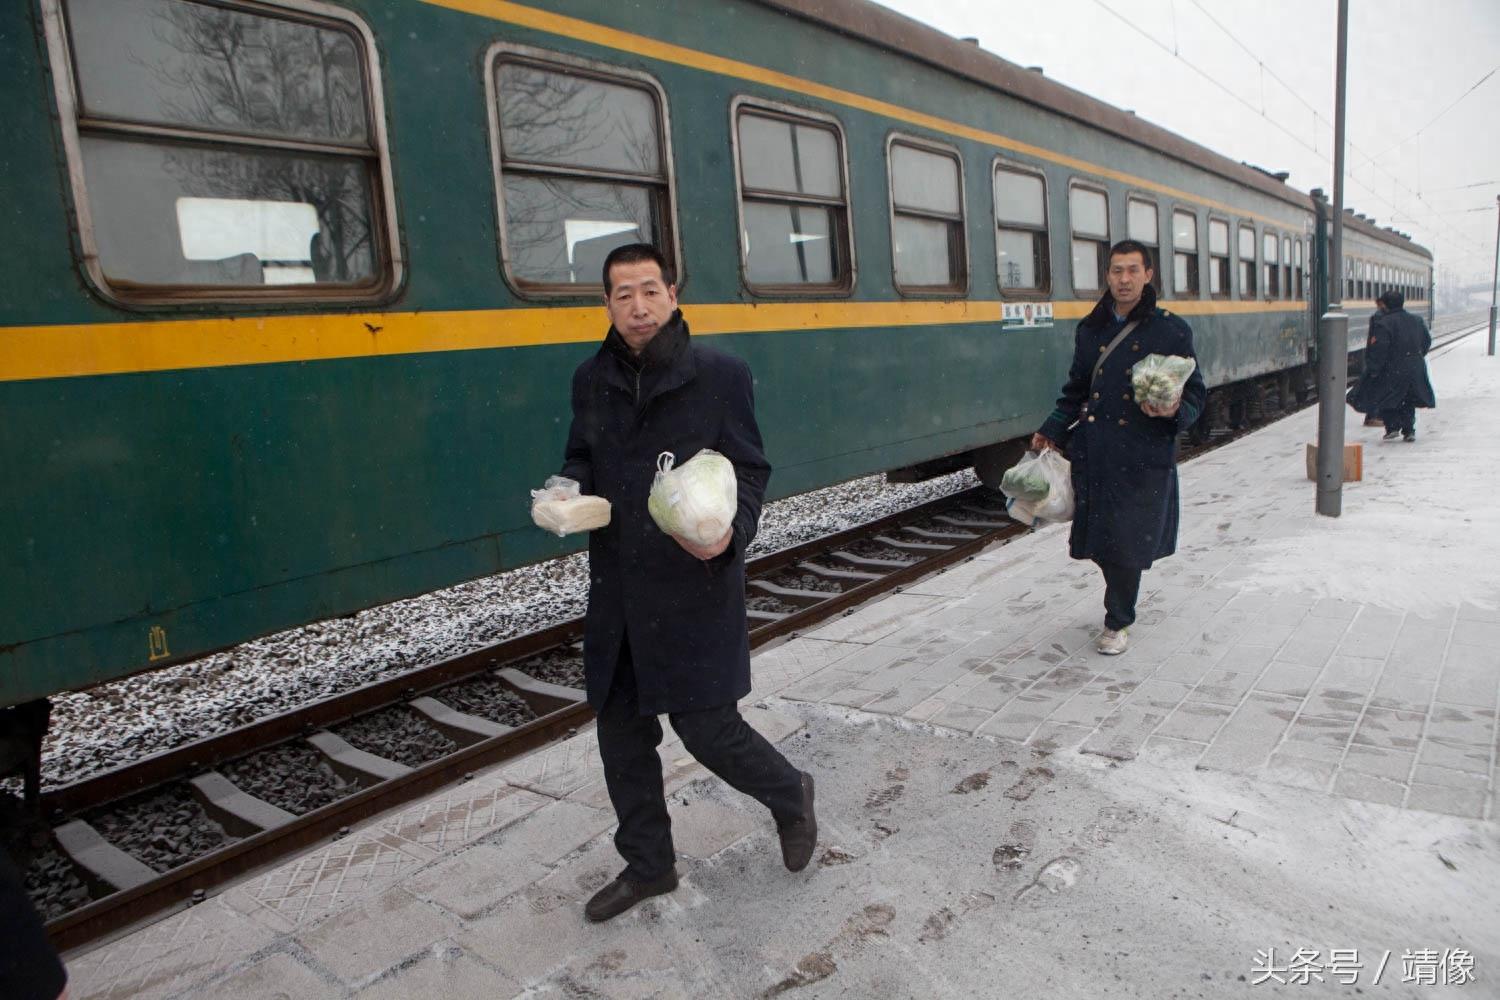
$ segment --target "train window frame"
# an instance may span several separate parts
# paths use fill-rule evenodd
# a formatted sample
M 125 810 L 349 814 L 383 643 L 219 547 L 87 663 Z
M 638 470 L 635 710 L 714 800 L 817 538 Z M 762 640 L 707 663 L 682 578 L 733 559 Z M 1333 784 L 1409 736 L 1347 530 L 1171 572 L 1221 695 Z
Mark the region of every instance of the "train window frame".
M 1050 185 L 1045 172 L 1041 169 L 996 156 L 992 161 L 990 175 L 992 232 L 996 241 L 996 277 L 1001 300 L 1047 300 L 1053 293 L 1053 283 L 1050 196 Z M 1041 182 L 1043 223 L 1040 227 L 999 217 L 999 202 L 995 197 L 995 180 L 1001 171 L 1034 177 Z M 1004 286 L 999 273 L 1001 263 L 998 242 L 998 233 L 1002 229 L 1031 234 L 1040 280 L 1038 287 L 1025 288 Z M 1040 238 L 1040 250 L 1035 242 Z
M 1126 239 L 1135 239 L 1148 247 L 1153 258 L 1153 287 L 1159 299 L 1165 297 L 1166 281 L 1163 274 L 1164 268 L 1161 233 L 1162 217 L 1161 206 L 1157 199 L 1137 191 L 1126 191 Z M 1149 207 L 1153 212 L 1156 219 L 1155 234 L 1153 240 L 1140 240 L 1131 233 L 1131 207 L 1134 203 Z
M 1303 237 L 1299 236 L 1291 240 L 1296 259 L 1293 272 L 1296 291 L 1295 298 L 1298 302 L 1305 300 L 1306 282 L 1305 278 L 1306 272 L 1306 244 Z
M 1068 186 L 1068 213 L 1069 251 L 1068 255 L 1071 286 L 1074 293 L 1091 292 L 1102 295 L 1107 291 L 1108 251 L 1112 245 L 1109 195 L 1108 189 L 1104 185 L 1071 177 Z M 1077 283 L 1078 277 L 1074 263 L 1073 244 L 1080 240 L 1079 231 L 1076 227 L 1072 210 L 1072 194 L 1074 190 L 1084 190 L 1099 194 L 1104 198 L 1105 220 L 1106 233 L 1102 241 L 1096 235 L 1084 234 L 1082 240 L 1099 244 L 1097 288 L 1081 288 Z
M 1228 300 L 1233 297 L 1235 272 L 1233 265 L 1234 242 L 1232 221 L 1228 218 L 1210 213 L 1207 220 L 1207 249 L 1211 270 L 1218 271 L 1219 262 L 1224 263 L 1220 282 L 1221 290 L 1217 292 L 1212 292 L 1212 278 L 1205 283 L 1210 300 Z M 1214 224 L 1223 225 L 1226 251 L 1222 254 L 1216 254 L 1212 251 Z
M 1283 233 L 1281 247 L 1282 289 L 1282 298 L 1286 300 L 1294 300 L 1293 289 L 1293 237 L 1288 233 Z
M 737 95 L 730 100 L 729 113 L 731 148 L 734 170 L 739 273 L 742 287 L 756 297 L 781 298 L 847 298 L 853 294 L 858 282 L 858 262 L 847 134 L 841 120 L 834 115 L 796 105 L 748 95 Z M 786 192 L 749 193 L 750 200 L 842 207 L 833 220 L 839 236 L 835 246 L 843 272 L 832 282 L 810 283 L 758 283 L 750 280 L 747 267 L 745 207 L 747 196 L 740 150 L 739 127 L 741 118 L 745 113 L 828 129 L 834 133 L 837 142 L 842 200 L 837 202 L 810 196 L 786 198 Z
M 1241 221 L 1236 227 L 1234 248 L 1238 265 L 1236 269 L 1239 287 L 1239 296 L 1241 300 L 1254 300 L 1258 297 L 1259 237 L 1254 224 Z M 1253 251 L 1247 261 L 1243 251 L 1245 243 L 1244 235 L 1250 234 L 1250 245 Z
M 350 38 L 359 61 L 361 93 L 365 103 L 366 141 L 359 145 L 187 125 L 136 122 L 122 115 L 86 116 L 66 0 L 41 0 L 43 29 L 69 183 L 82 272 L 89 287 L 104 300 L 120 307 L 242 305 L 376 304 L 390 301 L 402 288 L 407 268 L 398 217 L 381 61 L 374 34 L 364 18 L 352 11 L 315 0 L 188 0 L 192 4 L 339 32 Z M 301 154 L 309 158 L 341 157 L 363 165 L 362 175 L 369 187 L 369 236 L 372 246 L 372 277 L 365 282 L 335 283 L 236 284 L 141 283 L 111 279 L 105 272 L 85 168 L 83 142 L 85 134 L 154 148 L 176 147 L 254 155 Z
M 962 154 L 956 146 L 908 133 L 892 132 L 886 138 L 887 189 L 889 203 L 893 286 L 899 295 L 913 297 L 950 297 L 967 295 L 970 285 L 970 273 L 966 179 Z M 922 209 L 900 209 L 896 202 L 894 149 L 898 145 L 951 159 L 957 168 L 958 196 L 958 215 L 954 216 Z M 903 284 L 898 277 L 896 265 L 896 221 L 898 216 L 948 223 L 949 261 L 957 264 L 958 281 L 944 284 Z
M 1172 260 L 1172 298 L 1181 299 L 1198 299 L 1202 297 L 1202 270 L 1201 265 L 1202 245 L 1198 213 L 1193 209 L 1177 203 L 1171 208 Z M 1194 244 L 1190 251 L 1180 250 L 1177 243 L 1177 231 L 1176 220 L 1179 215 L 1191 219 Z M 1179 255 L 1188 258 L 1185 269 L 1188 280 L 1188 289 L 1177 289 L 1176 261 Z
M 1267 301 L 1281 298 L 1280 265 L 1280 234 L 1270 227 L 1264 227 L 1261 232 L 1260 244 L 1261 278 L 1261 293 Z
M 491 157 L 491 179 L 495 201 L 499 269 L 506 286 L 518 299 L 531 301 L 596 300 L 604 296 L 603 282 L 550 283 L 521 280 L 512 268 L 512 240 L 506 222 L 505 178 L 506 169 L 501 128 L 500 94 L 497 77 L 502 63 L 507 62 L 649 92 L 655 104 L 659 155 L 661 159 L 661 222 L 667 238 L 655 244 L 675 270 L 675 288 L 684 289 L 688 276 L 681 249 L 675 161 L 672 143 L 672 119 L 667 93 L 659 81 L 648 73 L 606 61 L 584 58 L 555 50 L 509 42 L 496 42 L 487 47 L 482 64 Z M 528 177 L 541 176 L 622 183 L 644 187 L 652 183 L 646 178 L 605 170 L 523 162 L 518 166 L 513 162 L 510 173 Z

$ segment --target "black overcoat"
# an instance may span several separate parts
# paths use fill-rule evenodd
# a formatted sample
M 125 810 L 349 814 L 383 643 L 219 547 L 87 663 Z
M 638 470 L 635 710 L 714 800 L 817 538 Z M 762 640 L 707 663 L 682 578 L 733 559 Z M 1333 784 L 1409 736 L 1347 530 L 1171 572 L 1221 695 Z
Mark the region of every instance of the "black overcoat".
M 1206 385 L 1196 368 L 1185 385 L 1179 412 L 1170 418 L 1148 417 L 1134 398 L 1130 368 L 1149 354 L 1195 357 L 1190 326 L 1180 318 L 1156 306 L 1154 291 L 1149 285 L 1127 319 L 1141 322 L 1106 359 L 1096 381 L 1089 380 L 1100 354 L 1122 327 L 1113 320 L 1112 299 L 1108 292 L 1077 328 L 1070 373 L 1055 410 L 1039 431 L 1066 449 L 1071 465 L 1076 507 L 1070 535 L 1070 556 L 1143 569 L 1174 552 L 1179 517 L 1176 436 L 1198 419 L 1206 398 Z
M 1365 354 L 1365 371 L 1350 400 L 1357 411 L 1377 416 L 1382 410 L 1396 409 L 1408 404 L 1420 408 L 1431 408 L 1436 406 L 1435 394 L 1429 380 L 1425 357 L 1431 346 L 1431 336 L 1424 321 L 1399 307 L 1372 316 Z
M 608 694 L 623 640 L 628 636 L 642 714 L 659 714 L 731 705 L 751 690 L 745 602 L 744 552 L 755 536 L 769 473 L 755 416 L 751 372 L 745 361 L 693 342 L 679 310 L 635 360 L 613 328 L 597 353 L 577 368 L 572 381 L 572 420 L 561 474 L 579 481 L 583 493 L 602 496 L 613 504 L 610 524 L 589 534 L 590 587 L 585 624 L 585 675 L 589 703 L 599 710 Z M 661 451 L 671 451 L 682 465 L 705 447 L 722 453 L 736 469 L 738 506 L 728 549 L 713 560 L 700 561 L 657 527 L 646 505 Z

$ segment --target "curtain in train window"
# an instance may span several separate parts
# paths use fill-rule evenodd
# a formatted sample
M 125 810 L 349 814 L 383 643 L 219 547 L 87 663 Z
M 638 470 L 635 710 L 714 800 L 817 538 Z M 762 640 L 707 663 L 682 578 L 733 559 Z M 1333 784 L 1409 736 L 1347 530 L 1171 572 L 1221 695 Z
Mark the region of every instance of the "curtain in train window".
M 617 246 L 642 242 L 654 244 L 672 259 L 668 164 L 664 150 L 661 100 L 655 89 L 633 80 L 611 78 L 569 66 L 502 60 L 495 68 L 500 157 L 500 187 L 504 221 L 502 243 L 507 273 L 514 284 L 526 291 L 577 294 L 588 288 L 602 288 L 602 263 Z
M 889 159 L 892 206 L 892 236 L 894 279 L 898 289 L 917 291 L 962 291 L 967 283 L 967 254 L 964 230 L 963 193 L 959 161 L 953 153 L 896 141 L 890 144 Z
M 1238 231 L 1238 242 L 1240 293 L 1241 299 L 1250 299 L 1256 297 L 1256 241 L 1253 227 L 1242 225 Z
M 1210 256 L 1209 289 L 1211 297 L 1226 298 L 1231 294 L 1230 248 L 1229 227 L 1227 221 L 1209 219 L 1209 248 Z
M 752 286 L 846 287 L 852 281 L 852 254 L 849 244 L 848 205 L 844 182 L 844 159 L 840 132 L 831 125 L 769 110 L 741 110 L 736 123 L 741 187 L 741 245 L 745 281 Z
M 1263 235 L 1263 257 L 1264 291 L 1267 298 L 1271 299 L 1280 298 L 1279 238 L 1275 233 L 1267 231 Z
M 1200 285 L 1199 276 L 1197 217 L 1193 212 L 1173 211 L 1173 292 L 1177 297 L 1198 298 Z
M 382 154 L 371 112 L 372 81 L 362 38 L 350 24 L 299 18 L 295 12 L 175 0 L 66 0 L 67 36 L 77 87 L 78 147 L 99 269 L 108 285 L 121 292 L 172 289 L 191 294 L 231 288 L 238 294 L 276 291 L 271 286 L 309 286 L 314 296 L 330 288 L 369 289 L 387 276 L 391 264 L 382 232 Z
M 1050 290 L 1050 257 L 1045 182 L 1041 175 L 997 166 L 994 176 L 994 195 L 996 226 L 998 279 L 1002 291 L 1045 293 Z
M 1136 197 L 1127 198 L 1127 237 L 1147 246 L 1150 252 L 1153 275 L 1152 283 L 1159 296 L 1164 288 L 1163 278 L 1164 264 L 1161 258 L 1160 247 L 1158 206 L 1153 202 Z
M 1105 274 L 1108 262 L 1109 234 L 1107 196 L 1100 190 L 1074 185 L 1069 190 L 1069 203 L 1072 244 L 1071 248 L 1073 283 L 1075 290 L 1083 292 L 1097 292 L 1105 287 Z

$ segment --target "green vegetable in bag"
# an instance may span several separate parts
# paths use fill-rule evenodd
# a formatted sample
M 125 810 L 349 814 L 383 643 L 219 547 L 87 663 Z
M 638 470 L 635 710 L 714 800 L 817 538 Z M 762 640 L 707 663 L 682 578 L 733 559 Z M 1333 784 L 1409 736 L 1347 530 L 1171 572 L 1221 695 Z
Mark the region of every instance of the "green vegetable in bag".
M 1186 382 L 1196 368 L 1195 358 L 1149 354 L 1130 369 L 1136 402 L 1149 404 L 1155 408 L 1163 409 L 1172 408 L 1179 400 Z
M 1029 451 L 1019 462 L 1004 473 L 1001 482 L 1001 490 L 1006 496 L 1019 500 L 1030 502 L 1036 502 L 1046 499 L 1050 489 L 1050 484 L 1037 454 Z

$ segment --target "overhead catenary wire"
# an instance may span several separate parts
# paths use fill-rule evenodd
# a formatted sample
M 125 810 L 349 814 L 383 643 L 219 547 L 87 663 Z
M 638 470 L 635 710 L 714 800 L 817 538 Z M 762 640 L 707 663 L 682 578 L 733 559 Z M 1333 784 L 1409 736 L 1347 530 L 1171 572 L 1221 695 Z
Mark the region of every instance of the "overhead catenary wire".
M 1138 34 L 1179 61 L 1244 107 L 1261 118 L 1324 162 L 1331 165 L 1331 159 L 1275 118 L 1239 94 L 1208 71 L 1182 55 L 1102 0 L 1092 0 L 1095 4 Z M 1431 225 L 1434 230 L 1445 228 L 1457 241 L 1473 248 L 1472 252 L 1488 252 L 1474 238 L 1440 219 L 1433 206 L 1418 193 L 1370 158 L 1361 167 L 1372 166 L 1424 206 L 1433 216 Z M 1313 112 L 1315 124 L 1318 120 L 1327 121 L 1307 100 L 1265 64 L 1263 60 L 1231 31 L 1205 10 L 1210 20 L 1288 92 Z M 1369 184 L 1356 178 L 1351 170 L 1346 178 L 1395 213 L 1402 212 L 1401 208 Z M 1348 148 L 1361 155 L 1369 156 L 1350 140 Z M 1197 0 L 1193 0 L 1195 6 L 1203 10 Z

